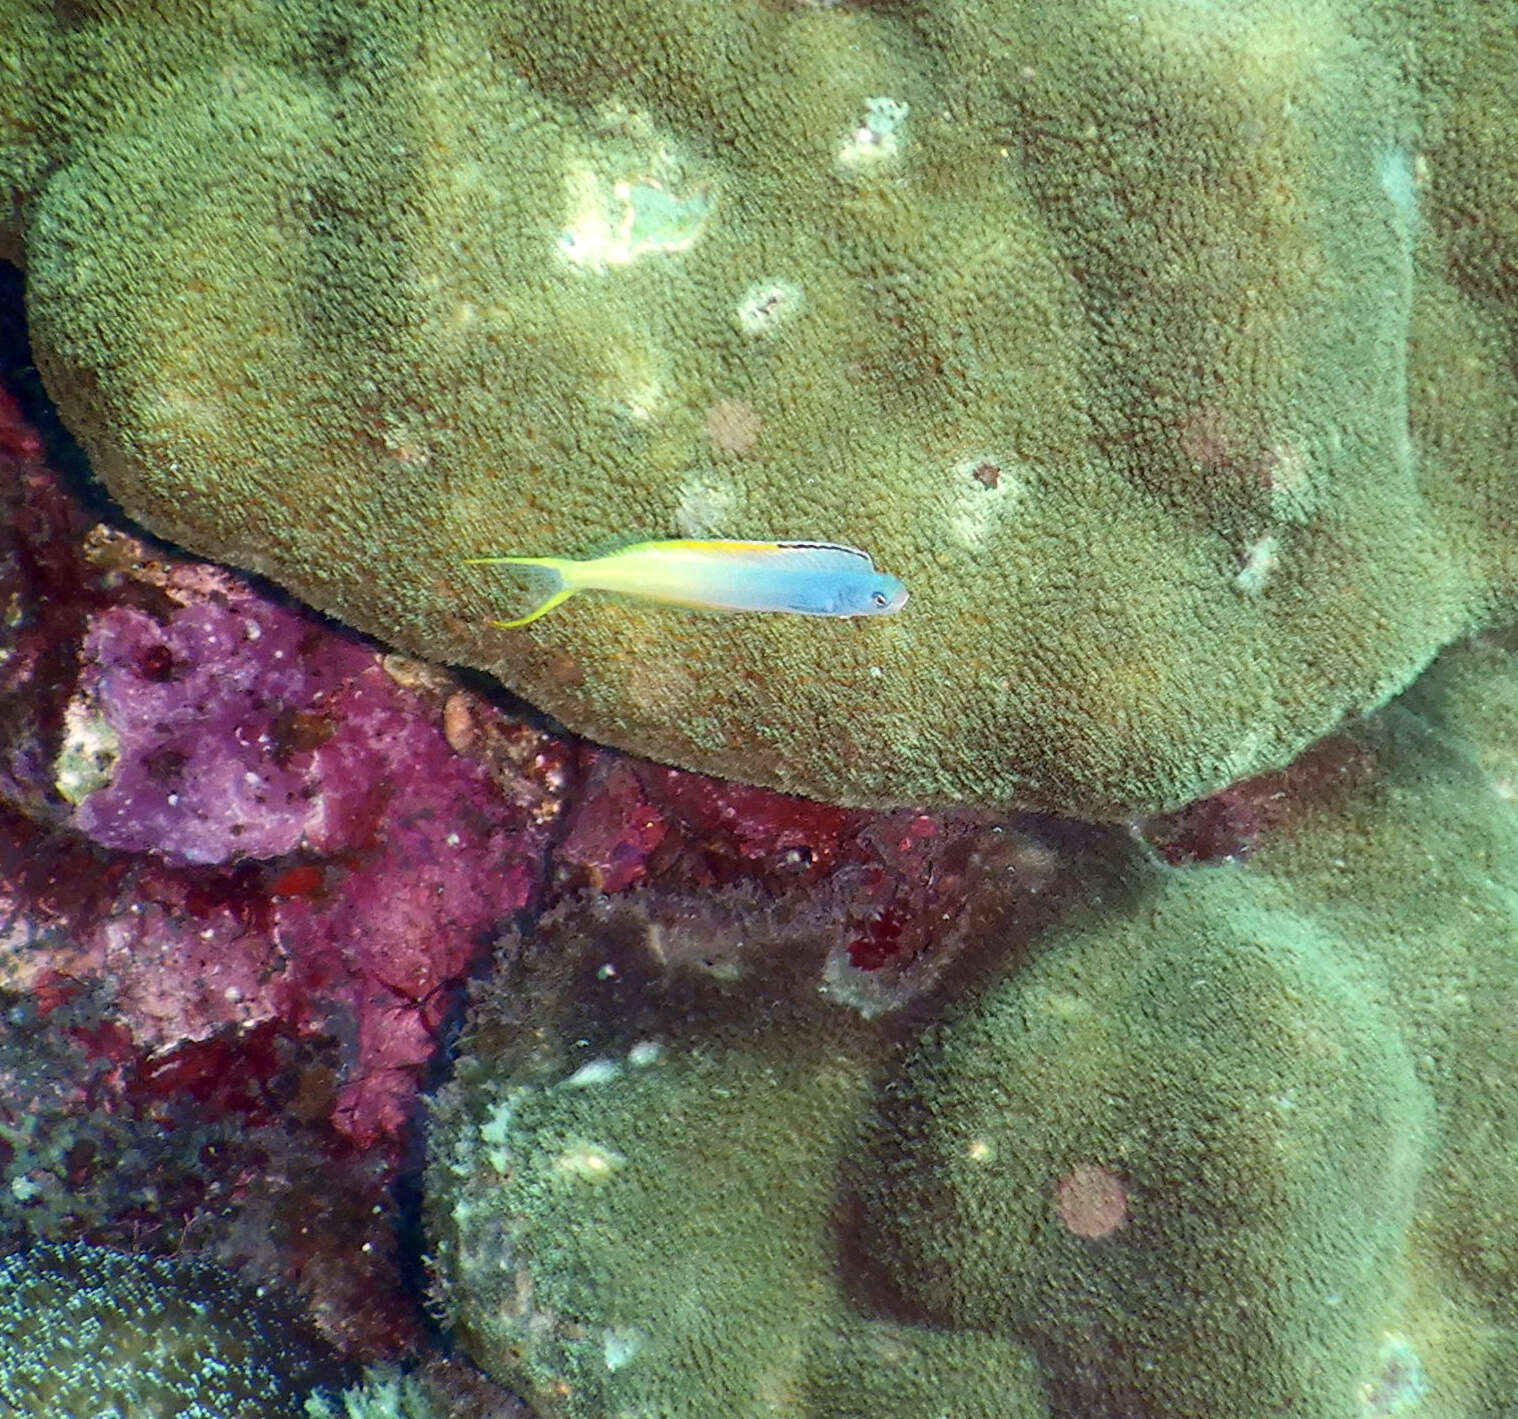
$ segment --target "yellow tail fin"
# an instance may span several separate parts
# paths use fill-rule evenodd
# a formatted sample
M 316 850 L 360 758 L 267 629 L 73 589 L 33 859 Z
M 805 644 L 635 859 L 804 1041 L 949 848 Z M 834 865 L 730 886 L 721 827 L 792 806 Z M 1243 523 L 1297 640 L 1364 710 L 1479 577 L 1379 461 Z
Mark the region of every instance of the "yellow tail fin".
M 554 589 L 545 600 L 525 616 L 507 621 L 490 621 L 491 626 L 504 629 L 520 628 L 536 620 L 574 594 L 579 588 L 565 583 L 564 569 L 571 564 L 567 559 L 547 557 L 493 556 L 477 558 L 462 559 L 464 565 L 517 565 L 541 569 L 553 575 L 555 582 Z
M 578 588 L 563 588 L 555 592 L 527 615 L 510 621 L 492 621 L 488 624 L 498 628 L 512 629 L 524 626 L 536 620 L 573 595 Z

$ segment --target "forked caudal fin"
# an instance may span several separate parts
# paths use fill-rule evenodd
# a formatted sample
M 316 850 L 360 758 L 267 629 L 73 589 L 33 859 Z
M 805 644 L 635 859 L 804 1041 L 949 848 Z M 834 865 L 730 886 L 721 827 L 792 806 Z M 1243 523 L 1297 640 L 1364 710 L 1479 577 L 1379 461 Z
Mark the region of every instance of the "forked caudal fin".
M 552 575 L 555 585 L 547 598 L 525 616 L 507 621 L 490 621 L 493 627 L 504 629 L 520 628 L 538 619 L 570 597 L 581 588 L 565 585 L 564 569 L 569 563 L 563 558 L 539 557 L 496 556 L 464 559 L 464 565 L 519 565 L 538 569 Z

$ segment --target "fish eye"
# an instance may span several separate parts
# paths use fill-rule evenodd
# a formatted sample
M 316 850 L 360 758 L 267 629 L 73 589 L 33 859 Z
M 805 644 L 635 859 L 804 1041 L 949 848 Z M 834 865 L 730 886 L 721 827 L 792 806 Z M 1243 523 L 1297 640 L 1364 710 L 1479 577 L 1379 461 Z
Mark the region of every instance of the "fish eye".
M 872 593 L 871 599 L 873 604 L 877 607 L 884 608 L 888 603 L 889 597 L 882 591 L 878 590 Z

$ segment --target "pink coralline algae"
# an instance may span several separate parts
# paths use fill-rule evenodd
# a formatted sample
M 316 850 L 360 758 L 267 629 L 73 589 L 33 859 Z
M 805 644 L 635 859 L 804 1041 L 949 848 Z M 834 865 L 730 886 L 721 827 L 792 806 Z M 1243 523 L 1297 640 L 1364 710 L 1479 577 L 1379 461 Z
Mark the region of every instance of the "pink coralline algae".
M 176 682 L 134 674 L 141 637 L 93 625 L 87 645 L 113 647 L 113 674 L 88 675 L 92 702 L 116 731 L 117 755 L 109 783 L 80 800 L 73 822 L 99 843 L 144 854 L 119 885 L 104 873 L 69 905 L 72 924 L 95 922 L 74 948 L 116 981 L 118 1004 L 140 1046 L 161 1052 L 223 1028 L 277 1019 L 295 1030 L 333 1034 L 347 1041 L 349 1066 L 335 1102 L 334 1123 L 360 1145 L 399 1133 L 448 1005 L 446 987 L 461 978 L 498 923 L 530 903 L 544 864 L 545 825 L 500 792 L 485 765 L 453 753 L 426 694 L 397 683 L 377 655 L 326 632 L 291 627 L 295 613 L 233 601 L 226 607 L 186 607 L 184 635 L 172 616 L 161 635 L 185 670 Z M 291 664 L 272 677 L 218 670 L 219 654 L 238 642 L 224 624 L 245 610 Z
M 654 877 L 686 886 L 716 886 L 755 879 L 776 890 L 803 879 L 814 880 L 832 870 L 844 846 L 869 815 L 633 759 L 606 750 L 585 749 L 581 766 L 583 787 L 569 813 L 567 829 L 556 856 L 562 886 L 587 886 L 604 893 L 615 893 Z
M 50 829 L 42 843 L 15 818 L 8 829 L 11 870 L 0 884 L 0 944 L 6 985 L 44 995 L 52 979 L 110 978 L 121 1026 L 138 1049 L 159 1059 L 224 1031 L 273 1023 L 297 1035 L 326 1035 L 342 1042 L 344 1067 L 332 1101 L 332 1123 L 359 1145 L 399 1136 L 456 986 L 500 923 L 532 902 L 543 873 L 564 747 L 480 702 L 471 710 L 480 754 L 458 754 L 445 735 L 442 683 L 214 568 L 153 552 L 136 540 L 95 528 L 81 539 L 60 487 L 30 449 L 4 459 L 8 494 L 33 510 L 12 524 L 6 572 L 30 591 L 9 634 L 6 689 L 33 708 L 28 732 L 9 740 L 7 798 Z M 54 534 L 42 547 L 25 540 L 29 530 Z M 35 622 L 50 617 L 45 653 Z
M 83 650 L 84 671 L 68 715 L 73 735 L 111 761 L 94 765 L 101 786 L 81 785 L 72 824 L 104 847 L 155 853 L 169 863 L 202 864 L 281 857 L 308 842 L 320 851 L 338 848 L 326 819 L 346 816 L 333 800 L 336 783 L 318 744 L 344 724 L 333 697 L 372 665 L 373 651 L 317 629 L 301 614 L 256 597 L 231 578 L 193 566 L 169 568 L 160 578 L 165 604 L 156 615 L 129 605 L 108 607 L 92 617 Z

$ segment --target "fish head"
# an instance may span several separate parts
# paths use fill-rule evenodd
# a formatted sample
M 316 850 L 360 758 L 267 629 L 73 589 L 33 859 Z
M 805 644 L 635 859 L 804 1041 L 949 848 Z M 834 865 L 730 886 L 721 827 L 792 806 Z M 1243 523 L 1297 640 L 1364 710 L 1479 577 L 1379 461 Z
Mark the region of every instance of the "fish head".
M 888 615 L 900 611 L 907 601 L 909 593 L 904 583 L 896 577 L 883 573 L 875 573 L 863 579 L 856 605 L 845 613 L 852 615 Z

